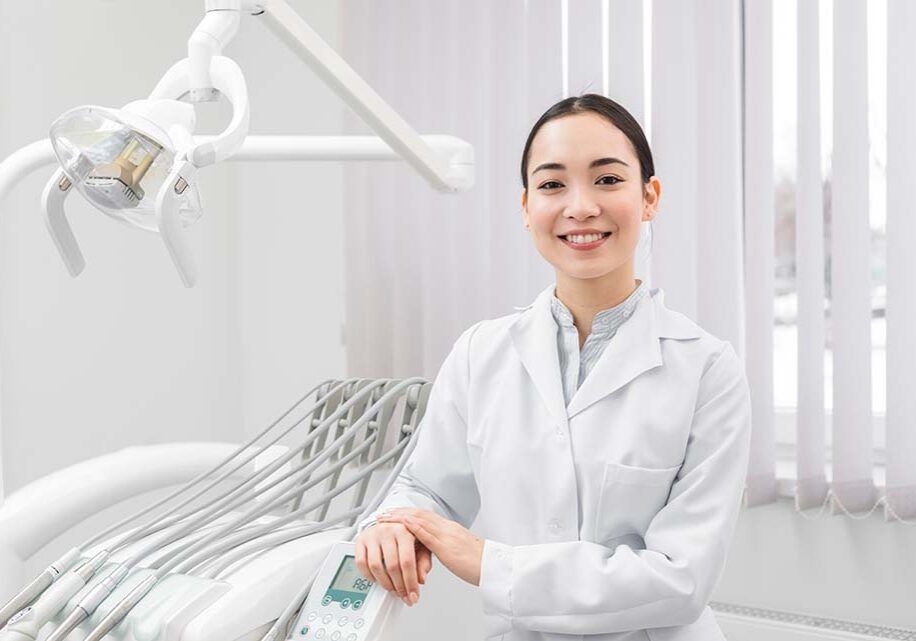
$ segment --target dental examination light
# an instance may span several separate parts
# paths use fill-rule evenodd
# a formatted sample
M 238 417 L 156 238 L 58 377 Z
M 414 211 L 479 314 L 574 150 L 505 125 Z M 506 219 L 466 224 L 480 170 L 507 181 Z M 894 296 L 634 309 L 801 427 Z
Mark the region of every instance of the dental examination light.
M 147 99 L 131 102 L 120 109 L 86 106 L 67 111 L 54 122 L 50 131 L 51 146 L 60 168 L 46 184 L 42 199 L 48 229 L 71 276 L 79 275 L 86 262 L 64 212 L 64 202 L 74 188 L 94 207 L 117 220 L 160 235 L 185 287 L 197 282 L 194 261 L 183 230 L 201 217 L 204 208 L 196 180 L 199 169 L 232 158 L 251 160 L 303 159 L 328 160 L 379 160 L 395 156 L 404 159 L 437 190 L 448 192 L 468 190 L 473 184 L 473 147 L 453 136 L 419 136 L 375 91 L 291 9 L 285 0 L 205 0 L 206 15 L 188 42 L 188 56 L 169 70 Z M 378 134 L 379 138 L 360 136 L 311 137 L 299 136 L 248 136 L 249 104 L 242 70 L 221 52 L 236 34 L 243 14 L 259 16 L 337 95 Z M 226 130 L 216 137 L 195 136 L 194 103 L 217 100 L 222 95 L 232 104 L 233 116 Z M 5 189 L 0 165 L 0 200 Z
M 46 185 L 42 198 L 48 228 L 70 274 L 75 277 L 82 271 L 85 261 L 64 212 L 64 203 L 73 186 L 92 205 L 113 218 L 145 230 L 159 233 L 184 284 L 191 287 L 196 279 L 192 254 L 181 231 L 202 216 L 201 198 L 196 183 L 196 173 L 201 168 L 227 158 L 237 151 L 248 131 L 249 117 L 248 97 L 242 72 L 228 57 L 212 57 L 210 72 L 213 84 L 232 104 L 233 116 L 226 130 L 209 143 L 195 143 L 193 137 L 196 120 L 193 104 L 177 100 L 190 92 L 191 70 L 188 59 L 180 61 L 167 72 L 148 99 L 131 102 L 119 110 L 88 106 L 67 111 L 52 124 L 50 132 L 51 144 L 61 167 Z

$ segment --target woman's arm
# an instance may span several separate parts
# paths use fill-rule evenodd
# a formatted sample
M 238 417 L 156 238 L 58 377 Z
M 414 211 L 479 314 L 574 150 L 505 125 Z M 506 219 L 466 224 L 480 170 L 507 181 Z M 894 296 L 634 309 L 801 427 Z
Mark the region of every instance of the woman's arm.
M 466 443 L 467 423 L 466 411 L 469 370 L 469 343 L 478 323 L 463 332 L 456 341 L 443 363 L 433 384 L 425 413 L 419 425 L 418 441 L 407 463 L 378 509 L 357 525 L 360 532 L 376 522 L 377 515 L 396 507 L 413 507 L 427 509 L 467 526 L 475 519 L 479 508 L 479 494 L 468 456 Z
M 462 333 L 443 363 L 433 385 L 424 415 L 419 425 L 416 446 L 389 492 L 376 511 L 359 524 L 356 542 L 356 565 L 365 577 L 379 582 L 385 589 L 395 591 L 409 604 L 415 603 L 419 596 L 419 584 L 425 583 L 425 575 L 431 567 L 430 553 L 425 547 L 415 550 L 415 536 L 398 526 L 388 526 L 367 532 L 366 528 L 375 525 L 378 515 L 396 507 L 422 508 L 467 525 L 474 520 L 479 509 L 479 495 L 467 451 L 466 440 L 469 343 L 476 325 Z

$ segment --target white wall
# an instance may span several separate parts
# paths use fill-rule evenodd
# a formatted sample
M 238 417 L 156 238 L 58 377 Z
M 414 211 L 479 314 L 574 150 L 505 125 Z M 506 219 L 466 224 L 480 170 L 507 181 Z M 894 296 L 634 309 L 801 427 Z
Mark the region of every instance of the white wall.
M 71 196 L 67 208 L 89 264 L 78 280 L 69 278 L 44 228 L 38 200 L 50 170 L 30 175 L 0 207 L 0 408 L 6 493 L 64 465 L 129 445 L 184 440 L 238 440 L 257 429 L 318 380 L 343 375 L 345 360 L 339 334 L 343 316 L 341 163 L 212 166 L 200 174 L 205 213 L 191 233 L 201 279 L 195 290 L 183 288 L 158 237 L 122 226 Z M 81 103 L 118 106 L 146 95 L 169 66 L 186 55 L 186 41 L 202 14 L 203 1 L 85 0 L 78 2 L 0 0 L 0 157 L 47 135 L 49 124 L 62 112 Z M 341 133 L 343 104 L 254 17 L 246 17 L 236 42 L 225 51 L 244 68 L 252 100 L 251 133 Z M 295 1 L 292 6 L 334 47 L 338 41 L 338 3 Z M 216 133 L 228 121 L 229 106 L 219 103 L 198 110 L 202 133 Z

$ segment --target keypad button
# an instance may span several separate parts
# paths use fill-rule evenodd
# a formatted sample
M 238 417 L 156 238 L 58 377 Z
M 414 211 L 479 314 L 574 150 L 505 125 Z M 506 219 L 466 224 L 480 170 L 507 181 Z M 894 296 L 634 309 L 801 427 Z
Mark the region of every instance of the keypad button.
M 318 612 L 313 611 L 308 614 L 307 619 L 310 622 L 314 621 L 318 616 Z
M 351 601 L 349 598 L 344 598 L 341 602 L 340 607 L 345 609 L 346 608 L 350 605 Z
M 347 616 L 343 616 L 338 619 L 338 624 L 339 626 L 343 626 L 347 624 L 349 620 Z
M 333 619 L 333 615 L 329 614 L 327 614 L 322 618 L 322 622 L 326 624 L 330 623 Z
M 360 609 L 364 601 L 360 600 L 355 600 L 352 605 L 352 609 L 356 610 Z
M 362 618 L 355 620 L 353 624 L 354 628 L 358 629 L 362 627 L 364 625 L 364 621 Z
M 331 641 L 339 641 L 339 640 L 341 636 L 341 632 L 340 631 L 336 631 L 331 634 L 330 640 L 331 638 Z
M 350 633 L 352 634 L 349 634 L 346 640 L 347 641 L 356 641 L 357 637 L 358 636 L 354 633 Z
M 320 628 L 316 633 L 316 635 L 315 635 L 317 639 L 321 639 L 325 637 L 326 633 L 326 629 L 324 628 Z
M 309 631 L 309 627 L 308 626 L 304 626 L 300 631 L 300 635 L 302 636 L 306 636 L 307 635 Z
M 322 600 L 321 603 L 323 605 L 328 605 L 330 604 L 332 599 L 330 595 L 325 595 Z

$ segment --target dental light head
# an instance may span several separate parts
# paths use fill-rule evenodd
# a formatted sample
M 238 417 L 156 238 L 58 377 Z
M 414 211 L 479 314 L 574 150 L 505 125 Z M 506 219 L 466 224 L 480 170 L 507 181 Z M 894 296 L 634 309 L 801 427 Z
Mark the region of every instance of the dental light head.
M 49 136 L 60 167 L 46 186 L 42 199 L 49 231 L 71 275 L 77 276 L 86 265 L 63 209 L 64 202 L 73 187 L 92 205 L 110 217 L 147 231 L 159 233 L 184 284 L 191 288 L 197 279 L 194 261 L 183 230 L 202 216 L 202 203 L 196 179 L 198 169 L 225 159 L 237 151 L 248 131 L 249 114 L 247 90 L 241 71 L 232 60 L 215 55 L 209 64 L 213 87 L 232 103 L 233 116 L 226 130 L 207 143 L 197 144 L 192 136 L 197 122 L 193 105 L 179 100 L 190 92 L 190 66 L 187 59 L 180 61 L 167 72 L 148 99 L 131 102 L 119 110 L 86 105 L 66 112 L 53 123 Z
M 118 110 L 90 106 L 77 108 L 65 113 L 54 122 L 50 131 L 52 145 L 66 177 L 91 204 L 107 215 L 149 231 L 159 231 L 156 222 L 155 199 L 177 157 L 193 145 L 191 134 L 195 127 L 195 114 L 193 105 L 173 100 L 143 100 L 133 102 Z M 201 201 L 196 185 L 190 185 L 179 196 L 179 215 L 184 226 L 190 225 L 201 216 Z

